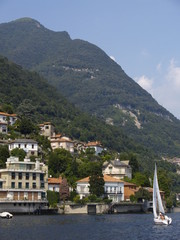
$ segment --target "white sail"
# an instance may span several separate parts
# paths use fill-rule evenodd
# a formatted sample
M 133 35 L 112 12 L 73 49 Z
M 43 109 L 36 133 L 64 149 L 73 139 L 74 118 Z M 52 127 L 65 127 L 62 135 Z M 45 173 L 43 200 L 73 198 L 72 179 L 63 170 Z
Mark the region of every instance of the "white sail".
M 161 198 L 159 188 L 157 176 L 157 172 L 156 163 L 155 165 L 154 177 L 153 184 L 153 210 L 154 216 L 156 219 L 158 215 L 157 214 L 157 206 L 159 210 L 160 213 L 161 211 L 164 215 L 165 211 L 164 213 L 164 209 Z

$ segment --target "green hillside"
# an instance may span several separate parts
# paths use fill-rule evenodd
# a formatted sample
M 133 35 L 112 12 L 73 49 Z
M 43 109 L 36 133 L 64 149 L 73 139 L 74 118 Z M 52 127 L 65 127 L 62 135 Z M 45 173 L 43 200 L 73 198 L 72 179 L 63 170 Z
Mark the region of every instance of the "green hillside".
M 40 123 L 44 121 L 50 121 L 55 124 L 57 130 L 73 138 L 86 142 L 96 140 L 101 141 L 105 147 L 117 151 L 129 151 L 130 148 L 133 151 L 142 151 L 142 148 L 138 147 L 129 138 L 124 135 L 120 129 L 107 125 L 102 121 L 83 113 L 65 100 L 64 97 L 59 94 L 55 88 L 51 86 L 41 77 L 37 73 L 24 70 L 20 66 L 8 61 L 5 57 L 0 57 L 0 109 L 4 104 L 8 104 L 14 108 L 14 112 L 32 119 L 34 123 Z
M 153 98 L 125 73 L 119 65 L 109 58 L 106 53 L 96 46 L 88 42 L 76 39 L 72 40 L 67 32 L 55 32 L 47 29 L 38 22 L 32 19 L 24 18 L 8 23 L 0 24 L 0 53 L 20 65 L 28 69 L 38 72 L 47 79 L 49 83 L 57 88 L 62 95 L 63 95 L 71 102 L 80 109 L 103 120 L 108 125 L 112 125 L 107 129 L 112 129 L 116 132 L 122 131 L 130 138 L 134 139 L 135 142 L 151 149 L 158 154 L 167 155 L 178 156 L 180 151 L 180 122 L 170 113 L 156 102 Z M 115 136 L 109 135 L 113 140 Z M 98 135 L 99 129 L 96 133 Z

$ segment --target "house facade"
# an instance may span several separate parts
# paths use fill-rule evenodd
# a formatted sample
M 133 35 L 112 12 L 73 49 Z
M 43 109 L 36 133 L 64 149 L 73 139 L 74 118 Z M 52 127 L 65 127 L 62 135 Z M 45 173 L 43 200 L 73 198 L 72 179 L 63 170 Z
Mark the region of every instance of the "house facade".
M 103 147 L 101 143 L 98 141 L 94 141 L 96 142 L 88 142 L 86 145 L 86 149 L 89 148 L 93 148 L 95 150 L 95 154 L 97 155 L 101 153 L 103 151 Z
M 60 178 L 48 178 L 48 190 L 56 192 L 59 192 L 60 190 L 60 185 L 62 182 L 62 177 L 58 177 Z
M 7 125 L 9 124 L 0 122 L 0 133 L 5 134 L 9 133 L 8 132 L 8 126 Z
M 132 169 L 130 165 L 129 165 L 127 161 L 121 161 L 118 159 L 114 159 L 116 160 L 111 160 L 110 162 L 106 162 L 103 164 L 103 168 L 102 170 L 103 174 L 105 174 L 113 177 L 118 179 L 122 179 L 126 176 L 130 179 L 132 179 Z
M 135 193 L 136 193 L 138 188 L 137 187 L 135 184 L 127 182 L 124 182 L 124 200 L 126 201 L 130 201 L 130 197 L 131 195 L 135 195 Z
M 0 169 L 0 202 L 4 200 L 9 201 L 24 201 L 24 200 L 32 202 L 35 201 L 42 201 L 46 199 L 46 192 L 48 188 L 48 169 L 45 164 L 41 163 L 37 160 L 36 162 L 31 162 L 30 159 L 26 159 L 22 162 L 16 157 L 11 157 L 7 159 L 7 160 L 5 169 Z
M 16 122 L 17 118 L 17 115 L 15 114 L 9 114 L 4 112 L 0 112 L 0 122 L 2 123 L 6 123 L 12 125 Z
M 51 138 L 50 143 L 51 141 L 51 146 L 53 150 L 58 148 L 62 148 L 72 153 L 74 153 L 74 143 L 70 138 L 66 137 L 62 137 L 58 138 L 55 138 L 57 139 Z
M 17 148 L 22 149 L 26 152 L 26 156 L 28 157 L 32 155 L 33 156 L 38 156 L 38 144 L 35 140 L 29 139 L 18 139 L 11 141 L 9 144 L 9 151 L 13 151 L 12 150 Z
M 119 202 L 124 201 L 124 183 L 122 180 L 116 179 L 110 176 L 106 175 L 104 175 L 104 183 L 105 181 L 104 188 L 104 196 L 106 196 L 114 202 Z M 89 188 L 89 177 L 87 177 L 78 181 L 77 182 L 77 186 L 76 190 L 79 195 L 81 200 L 84 197 L 88 197 L 86 196 L 90 195 Z
M 43 122 L 45 123 L 39 124 L 40 131 L 40 135 L 41 135 L 45 136 L 49 138 L 53 135 L 55 130 L 54 125 L 50 122 Z

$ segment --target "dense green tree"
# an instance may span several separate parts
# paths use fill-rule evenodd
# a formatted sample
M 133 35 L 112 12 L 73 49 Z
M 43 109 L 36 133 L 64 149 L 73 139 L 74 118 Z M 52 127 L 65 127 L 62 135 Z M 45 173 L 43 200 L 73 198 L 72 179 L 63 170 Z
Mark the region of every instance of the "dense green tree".
M 139 172 L 136 172 L 134 177 L 132 181 L 134 183 L 138 186 L 142 186 L 140 187 L 146 186 L 146 187 L 150 186 L 149 180 L 148 176 Z
M 22 161 L 23 161 L 26 155 L 26 152 L 22 149 L 16 148 L 11 151 L 11 156 L 19 157 L 19 160 Z
M 64 149 L 55 149 L 54 151 L 50 153 L 48 162 L 48 166 L 51 173 L 55 176 L 57 176 L 62 173 L 67 169 L 68 163 L 72 162 L 72 157 L 69 151 L 67 151 Z
M 1 145 L 3 146 L 0 146 L 0 168 L 4 168 L 6 166 L 5 162 L 6 164 L 7 158 L 9 158 L 9 152 L 7 144 L 6 146 Z
M 19 130 L 21 133 L 22 134 L 26 135 L 32 133 L 35 129 L 35 127 L 31 121 L 32 120 L 30 120 L 27 118 L 23 117 L 20 121 L 19 126 Z
M 151 195 L 146 189 L 142 188 L 140 188 L 135 194 L 135 198 L 136 198 L 138 202 L 143 200 L 143 199 L 147 200 L 151 200 L 152 196 Z
M 90 186 L 89 187 L 89 192 L 92 194 L 96 195 L 98 197 L 102 196 L 104 193 L 104 182 L 101 166 L 100 164 L 96 163 L 91 170 L 91 173 L 89 181 Z

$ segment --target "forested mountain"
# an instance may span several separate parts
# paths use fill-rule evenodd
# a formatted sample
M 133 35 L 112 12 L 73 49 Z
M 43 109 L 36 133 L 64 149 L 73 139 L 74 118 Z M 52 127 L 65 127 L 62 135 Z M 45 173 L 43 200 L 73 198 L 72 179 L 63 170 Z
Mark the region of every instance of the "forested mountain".
M 94 45 L 85 41 L 79 40 L 72 40 L 67 32 L 55 32 L 47 29 L 38 22 L 32 19 L 24 18 L 8 23 L 0 24 L 0 53 L 20 65 L 28 69 L 38 72 L 47 79 L 49 83 L 57 88 L 59 92 L 80 109 L 96 116 L 106 122 L 107 128 L 112 130 L 114 135 L 109 134 L 109 138 L 114 139 L 121 129 L 126 135 L 145 147 L 150 148 L 155 152 L 163 155 L 179 155 L 180 151 L 180 122 L 170 113 L 156 102 L 153 98 L 125 73 L 119 65 L 111 59 L 101 49 Z
M 73 138 L 86 142 L 96 140 L 100 141 L 108 148 L 117 151 L 130 151 L 138 152 L 138 151 L 142 152 L 142 148 L 133 143 L 134 142 L 123 134 L 122 130 L 115 127 L 106 125 L 105 123 L 85 113 L 83 113 L 66 100 L 54 87 L 49 85 L 45 80 L 36 73 L 25 70 L 20 66 L 8 61 L 5 57 L 0 57 L 0 110 L 5 105 L 10 105 L 14 110 L 14 112 L 31 119 L 36 124 L 40 123 L 43 121 L 50 121 L 55 124 L 57 130 Z

